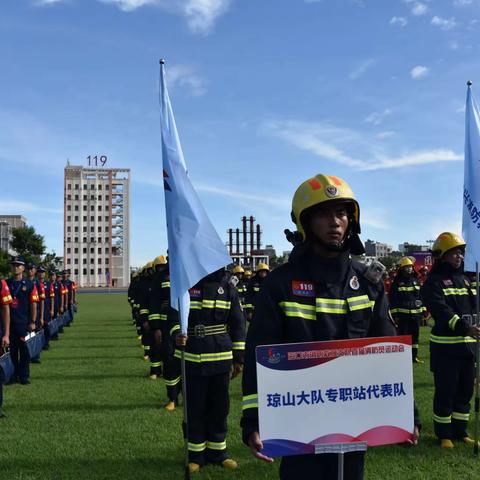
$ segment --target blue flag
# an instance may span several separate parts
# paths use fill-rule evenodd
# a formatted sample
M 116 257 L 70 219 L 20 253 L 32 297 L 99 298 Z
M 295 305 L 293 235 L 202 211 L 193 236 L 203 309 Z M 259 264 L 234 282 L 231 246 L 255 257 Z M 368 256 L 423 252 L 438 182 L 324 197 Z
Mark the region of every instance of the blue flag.
M 478 108 L 472 94 L 470 83 L 467 90 L 466 111 L 465 146 L 464 183 L 464 190 L 463 197 L 464 201 L 463 212 L 462 233 L 467 245 L 465 259 L 465 271 L 476 271 L 476 262 L 480 262 L 480 117 Z
M 188 325 L 188 317 L 190 305 L 189 288 L 193 287 L 197 282 L 209 274 L 227 265 L 232 261 L 224 245 L 210 221 L 188 176 L 186 166 L 166 85 L 164 65 L 161 61 L 160 74 L 160 100 L 163 170 L 170 273 L 171 293 L 171 306 L 180 311 L 180 320 L 181 332 L 186 334 Z

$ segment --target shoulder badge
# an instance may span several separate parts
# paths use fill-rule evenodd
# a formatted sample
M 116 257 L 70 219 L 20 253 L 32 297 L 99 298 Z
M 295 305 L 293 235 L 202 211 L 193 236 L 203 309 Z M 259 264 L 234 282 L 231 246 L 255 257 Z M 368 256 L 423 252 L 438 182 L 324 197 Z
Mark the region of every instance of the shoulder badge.
M 357 276 L 353 276 L 350 280 L 349 284 L 351 289 L 356 290 L 358 290 L 360 286 Z

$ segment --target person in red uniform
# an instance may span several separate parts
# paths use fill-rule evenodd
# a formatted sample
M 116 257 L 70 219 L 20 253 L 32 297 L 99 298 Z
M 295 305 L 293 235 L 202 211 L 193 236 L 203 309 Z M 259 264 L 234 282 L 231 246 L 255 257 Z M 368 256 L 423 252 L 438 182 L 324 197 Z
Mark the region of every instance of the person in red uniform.
M 5 351 L 10 345 L 9 337 L 10 333 L 10 305 L 12 302 L 12 298 L 6 281 L 2 279 L 0 282 L 0 348 Z M 6 416 L 3 410 L 3 385 L 4 381 L 0 376 L 0 419 L 6 417 Z

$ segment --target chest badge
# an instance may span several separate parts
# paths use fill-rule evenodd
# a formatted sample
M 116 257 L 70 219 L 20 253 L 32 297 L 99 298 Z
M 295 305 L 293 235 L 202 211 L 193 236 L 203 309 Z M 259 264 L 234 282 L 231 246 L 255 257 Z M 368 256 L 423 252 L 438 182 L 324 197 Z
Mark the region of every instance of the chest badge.
M 447 286 L 453 286 L 453 281 L 449 279 L 444 279 L 446 280 L 443 280 L 444 285 Z
M 25 292 L 27 289 L 26 285 L 25 287 L 24 285 L 22 288 L 22 292 L 23 290 Z
M 224 294 L 224 290 L 222 286 L 220 286 L 217 291 L 217 293 L 221 295 Z
M 349 284 L 351 289 L 354 290 L 358 290 L 360 286 L 357 276 L 353 276 L 350 280 Z
M 295 280 L 293 280 L 292 283 L 292 291 L 293 295 L 297 296 L 308 297 L 315 297 L 315 289 L 313 284 L 314 283 Z

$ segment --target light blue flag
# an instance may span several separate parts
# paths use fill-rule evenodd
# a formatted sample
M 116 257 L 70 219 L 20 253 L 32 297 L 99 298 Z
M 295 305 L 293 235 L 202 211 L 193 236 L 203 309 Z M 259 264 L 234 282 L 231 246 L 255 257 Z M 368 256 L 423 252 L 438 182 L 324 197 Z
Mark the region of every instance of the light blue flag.
M 188 290 L 204 277 L 232 262 L 224 245 L 208 217 L 189 179 L 186 166 L 166 85 L 164 65 L 161 61 L 160 74 L 160 101 L 163 169 L 170 272 L 171 294 L 171 304 L 173 308 L 180 310 L 181 332 L 186 334 L 187 330 L 190 301 Z
M 476 262 L 480 262 L 480 117 L 478 108 L 472 94 L 470 82 L 467 91 L 466 109 L 465 152 L 464 177 L 464 192 L 463 196 L 464 200 L 463 212 L 462 233 L 467 245 L 465 259 L 465 271 L 476 271 Z

